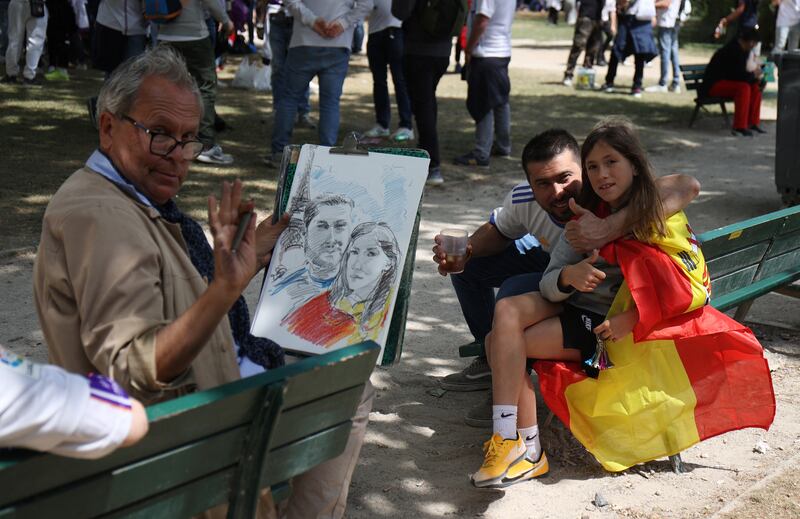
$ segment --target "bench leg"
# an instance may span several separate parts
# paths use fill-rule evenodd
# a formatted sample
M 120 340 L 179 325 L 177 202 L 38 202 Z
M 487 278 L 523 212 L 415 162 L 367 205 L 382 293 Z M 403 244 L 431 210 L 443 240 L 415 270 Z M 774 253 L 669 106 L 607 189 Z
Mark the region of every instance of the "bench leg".
M 700 109 L 701 105 L 698 103 L 696 103 L 695 106 L 692 116 L 690 120 L 689 127 L 690 128 L 692 127 L 696 119 Z
M 729 116 L 725 106 L 725 102 L 721 103 L 720 104 L 720 105 L 726 125 L 727 128 L 731 128 L 731 124 Z
M 682 460 L 679 452 L 678 454 L 669 457 L 672 467 L 673 472 L 677 474 L 683 473 Z
M 750 300 L 743 303 L 738 306 L 736 311 L 734 315 L 734 319 L 739 322 L 743 322 L 745 318 L 751 307 L 754 300 Z

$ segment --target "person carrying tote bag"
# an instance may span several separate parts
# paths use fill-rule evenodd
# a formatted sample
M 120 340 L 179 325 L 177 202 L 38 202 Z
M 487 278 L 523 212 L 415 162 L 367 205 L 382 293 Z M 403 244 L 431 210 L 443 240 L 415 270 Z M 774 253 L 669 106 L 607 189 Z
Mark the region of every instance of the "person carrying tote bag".
M 631 93 L 635 97 L 642 97 L 642 83 L 645 63 L 653 59 L 658 53 L 653 39 L 651 20 L 655 15 L 655 0 L 634 0 L 630 2 L 623 0 L 618 2 L 618 29 L 612 50 L 605 82 L 600 89 L 607 92 L 613 92 L 618 64 L 628 56 L 633 55 L 635 62 L 634 78 Z

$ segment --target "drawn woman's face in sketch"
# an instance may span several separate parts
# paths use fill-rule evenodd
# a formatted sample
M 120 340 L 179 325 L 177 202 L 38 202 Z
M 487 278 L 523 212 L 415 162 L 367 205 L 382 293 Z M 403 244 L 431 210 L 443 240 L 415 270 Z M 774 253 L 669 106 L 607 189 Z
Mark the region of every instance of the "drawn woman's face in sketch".
M 374 234 L 368 234 L 355 239 L 348 252 L 346 272 L 348 286 L 357 295 L 359 300 L 364 300 L 369 296 L 383 273 L 391 267 L 392 261 L 387 257 Z

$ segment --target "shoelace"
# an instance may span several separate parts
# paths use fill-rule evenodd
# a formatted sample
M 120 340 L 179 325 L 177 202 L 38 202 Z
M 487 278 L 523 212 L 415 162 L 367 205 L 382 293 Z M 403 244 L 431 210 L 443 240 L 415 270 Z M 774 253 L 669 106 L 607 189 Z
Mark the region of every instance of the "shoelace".
M 484 449 L 486 454 L 483 466 L 487 466 L 493 464 L 500 455 L 498 444 L 494 441 L 494 437 L 487 441 L 484 445 Z

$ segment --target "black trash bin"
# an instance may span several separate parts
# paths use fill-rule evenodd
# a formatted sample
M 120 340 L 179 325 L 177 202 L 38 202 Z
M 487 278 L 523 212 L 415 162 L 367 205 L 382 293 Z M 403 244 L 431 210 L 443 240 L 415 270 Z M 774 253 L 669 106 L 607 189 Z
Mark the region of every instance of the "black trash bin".
M 779 67 L 779 84 L 776 147 L 775 182 L 785 206 L 800 204 L 800 52 L 787 52 L 781 56 Z

